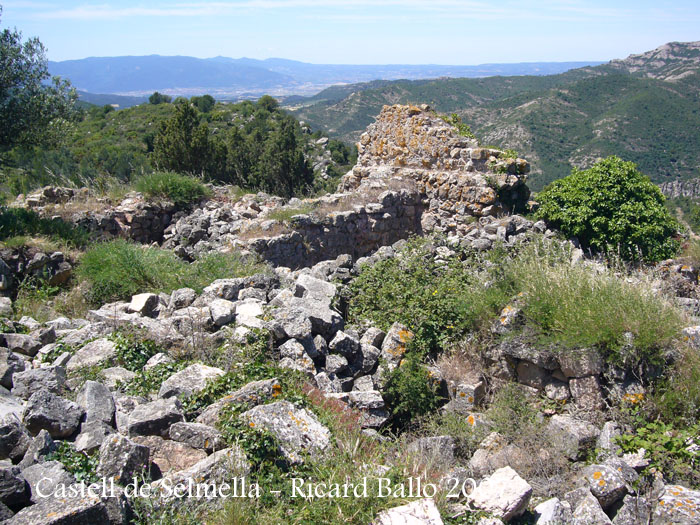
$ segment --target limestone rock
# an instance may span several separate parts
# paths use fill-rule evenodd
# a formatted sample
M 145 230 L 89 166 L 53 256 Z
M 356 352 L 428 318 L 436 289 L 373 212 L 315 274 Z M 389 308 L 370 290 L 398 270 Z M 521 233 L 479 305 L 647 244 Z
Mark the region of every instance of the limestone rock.
M 78 404 L 46 391 L 39 391 L 32 395 L 25 406 L 23 420 L 30 433 L 37 434 L 43 429 L 48 431 L 52 438 L 65 438 L 73 435 L 78 428 L 84 411 Z
M 232 322 L 235 316 L 236 305 L 234 302 L 223 299 L 215 299 L 209 303 L 209 308 L 211 313 L 211 317 L 215 325 L 219 327 L 226 325 Z
M 599 381 L 596 376 L 588 376 L 586 377 L 570 379 L 569 386 L 572 396 L 577 406 L 586 411 L 600 410 L 605 407 L 605 403 Z
M 141 404 L 135 407 L 128 417 L 127 431 L 130 436 L 139 435 L 158 435 L 167 436 L 169 427 L 174 423 L 184 420 L 181 404 L 177 398 L 164 398 L 148 403 Z
M 12 390 L 12 394 L 23 399 L 29 399 L 35 393 L 41 391 L 48 392 L 59 395 L 65 390 L 66 378 L 66 372 L 64 368 L 59 366 L 51 366 L 46 368 L 32 369 L 14 374 L 13 379 L 14 386 Z
M 590 423 L 567 416 L 563 415 L 556 415 L 551 418 L 549 423 L 546 428 L 551 440 L 563 449 L 564 453 L 571 459 L 574 460 L 578 458 L 585 448 L 593 445 L 600 433 L 599 429 Z
M 47 456 L 56 451 L 57 448 L 55 443 L 49 434 L 46 430 L 41 430 L 37 436 L 33 438 L 19 465 L 23 470 L 32 465 L 45 461 Z
M 212 380 L 224 374 L 224 371 L 218 368 L 196 363 L 174 374 L 162 383 L 158 395 L 163 398 L 176 396 L 187 397 L 203 389 L 209 380 Z
M 602 508 L 605 510 L 609 508 L 615 503 L 623 498 L 627 492 L 626 482 L 620 472 L 607 465 L 594 464 L 586 467 L 582 473 L 592 494 L 597 498 Z
M 111 523 L 106 506 L 99 498 L 92 497 L 84 498 L 68 498 L 62 499 L 58 502 L 54 499 L 47 498 L 32 506 L 26 508 L 17 513 L 14 517 L 7 521 L 7 525 L 87 525 Z
M 11 390 L 13 386 L 13 374 L 24 371 L 26 367 L 25 362 L 21 357 L 5 348 L 0 348 L 0 386 L 4 387 Z
M 590 348 L 579 348 L 575 349 L 562 351 L 557 355 L 561 369 L 565 376 L 569 378 L 578 378 L 597 375 L 603 372 L 603 361 L 601 355 L 596 349 Z
M 145 316 L 151 316 L 154 312 L 159 303 L 159 296 L 153 293 L 144 293 L 132 296 L 128 309 L 131 312 L 138 313 Z
M 277 396 L 281 394 L 282 388 L 277 378 L 255 381 L 247 384 L 231 394 L 224 397 L 208 407 L 196 418 L 196 422 L 214 427 L 217 425 L 222 408 L 230 403 L 243 404 L 247 407 L 251 408 Z
M 524 480 L 510 467 L 504 467 L 494 472 L 491 476 L 480 483 L 474 490 L 471 495 L 472 504 L 477 508 L 490 513 L 506 521 L 523 514 L 526 509 L 532 494 L 532 487 Z
M 31 438 L 27 430 L 16 415 L 10 413 L 0 418 L 0 459 L 9 459 L 15 462 L 23 457 L 31 442 Z
M 330 306 L 337 293 L 336 286 L 332 283 L 315 278 L 308 274 L 301 274 L 297 280 L 295 286 L 295 294 L 297 297 L 310 298 L 324 304 Z
M 381 350 L 381 358 L 385 360 L 390 365 L 398 365 L 405 355 L 407 344 L 413 339 L 414 335 L 406 326 L 397 322 L 392 325 L 383 342 Z
M 62 463 L 55 461 L 47 461 L 49 462 L 38 463 L 27 467 L 22 470 L 22 475 L 30 487 L 31 501 L 37 503 L 44 499 L 50 499 L 57 487 L 67 487 L 71 485 L 75 482 L 74 476 L 66 471 Z
M 686 525 L 697 524 L 700 513 L 700 491 L 691 490 L 679 485 L 666 485 L 661 493 L 653 511 L 652 520 L 653 525 L 669 524 Z
M 123 484 L 131 482 L 133 477 L 141 474 L 147 468 L 149 460 L 149 450 L 146 446 L 137 444 L 128 438 L 119 434 L 115 434 L 104 441 L 99 451 L 99 464 L 97 470 L 97 476 L 109 479 L 113 479 L 116 483 Z
M 159 470 L 160 474 L 164 475 L 172 471 L 180 471 L 191 467 L 208 456 L 205 451 L 191 447 L 186 444 L 151 435 L 152 436 L 132 436 L 132 442 L 148 447 L 149 451 L 149 461 L 155 465 Z
M 601 507 L 597 499 L 589 493 L 579 501 L 574 510 L 572 523 L 575 525 L 608 525 L 612 523 Z
M 429 498 L 412 501 L 411 503 L 386 510 L 379 513 L 372 525 L 444 525 L 439 511 L 433 500 Z
M 7 347 L 10 351 L 19 353 L 29 357 L 33 357 L 37 354 L 39 350 L 44 344 L 35 336 L 26 334 L 6 333 L 4 334 L 0 334 L 0 342 L 4 342 L 3 346 Z
M 101 421 L 94 421 L 81 424 L 80 433 L 76 438 L 74 443 L 76 451 L 91 454 L 99 449 L 103 442 L 116 432 L 112 427 Z
M 223 449 L 225 445 L 223 437 L 220 431 L 213 427 L 199 423 L 178 422 L 172 425 L 169 430 L 170 439 L 182 443 L 186 444 L 196 449 L 204 450 L 208 453 Z
M 95 381 L 87 380 L 84 385 L 76 400 L 79 405 L 85 410 L 85 423 L 97 422 L 101 422 L 110 426 L 114 424 L 115 405 L 113 397 L 108 388 L 101 383 Z
M 77 351 L 70 360 L 67 367 L 69 372 L 81 368 L 105 364 L 116 356 L 116 345 L 112 340 L 104 339 L 98 339 L 87 344 Z
M 21 473 L 19 467 L 0 467 L 0 501 L 9 507 L 13 508 L 29 503 L 30 495 L 29 487 Z
M 281 452 L 287 460 L 293 463 L 303 463 L 303 454 L 307 453 L 312 456 L 319 456 L 330 445 L 330 431 L 318 421 L 315 415 L 303 408 L 297 408 L 288 401 L 281 401 L 270 404 L 257 406 L 240 415 L 243 420 L 256 427 L 260 427 L 272 433 L 280 442 Z
M 534 513 L 536 517 L 535 525 L 557 525 L 570 523 L 573 517 L 570 506 L 567 502 L 563 502 L 556 498 L 552 498 L 545 501 L 534 508 Z

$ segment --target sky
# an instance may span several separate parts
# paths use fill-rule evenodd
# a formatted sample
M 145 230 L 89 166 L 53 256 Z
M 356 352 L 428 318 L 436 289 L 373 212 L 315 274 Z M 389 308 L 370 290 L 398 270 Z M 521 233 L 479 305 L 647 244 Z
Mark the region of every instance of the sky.
M 25 37 L 37 36 L 47 48 L 48 59 L 57 61 L 95 56 L 148 55 L 185 55 L 203 58 L 217 56 L 263 58 L 278 57 L 314 63 L 354 64 L 439 64 L 462 65 L 547 61 L 605 61 L 647 51 L 669 41 L 700 41 L 700 1 L 684 0 L 662 3 L 657 0 L 613 1 L 552 0 L 546 1 L 416 0 L 303 0 L 163 1 L 105 0 L 97 2 L 83 1 L 0 0 L 3 9 L 0 27 L 18 28 Z

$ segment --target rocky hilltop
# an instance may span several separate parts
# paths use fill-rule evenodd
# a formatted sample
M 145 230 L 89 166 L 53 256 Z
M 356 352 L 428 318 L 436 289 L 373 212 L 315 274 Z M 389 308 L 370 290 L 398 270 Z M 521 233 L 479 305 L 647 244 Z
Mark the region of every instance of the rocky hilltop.
M 613 60 L 608 65 L 614 68 L 635 74 L 641 73 L 646 77 L 669 81 L 676 81 L 696 73 L 700 63 L 700 41 L 694 42 L 670 42 L 650 51 L 644 53 L 631 55 L 625 59 Z
M 387 106 L 360 139 L 358 164 L 343 178 L 337 193 L 316 199 L 283 199 L 264 194 L 233 197 L 229 188 L 214 188 L 212 196 L 187 209 L 134 194 L 115 206 L 71 189 L 45 188 L 15 203 L 84 228 L 95 242 L 124 238 L 145 246 L 129 253 L 136 273 L 138 253 L 171 253 L 197 268 L 213 253 L 257 261 L 249 275 L 219 277 L 201 286 L 138 291 L 105 304 L 89 304 L 80 315 L 19 316 L 25 279 L 45 277 L 57 286 L 77 278 L 72 268 L 86 263 L 72 253 L 8 247 L 2 253 L 2 332 L 0 338 L 0 518 L 9 524 L 158 523 L 167 519 L 213 523 L 355 522 L 394 525 L 405 523 L 694 524 L 700 515 L 697 438 L 667 429 L 678 463 L 643 447 L 632 425 L 645 398 L 653 396 L 652 382 L 684 360 L 689 371 L 700 338 L 698 269 L 685 261 L 667 261 L 652 271 L 609 269 L 546 226 L 513 213 L 527 206 L 526 161 L 498 150 L 480 147 L 425 106 Z M 277 493 L 248 499 L 165 497 L 162 491 L 177 484 L 222 484 L 237 478 Z M 289 497 L 287 481 L 294 477 L 325 484 L 370 481 L 369 495 L 337 499 Z M 102 481 L 115 482 L 111 492 L 67 496 L 59 490 Z M 137 499 L 124 490 L 135 477 L 155 495 Z M 393 480 L 392 491 L 379 497 L 380 479 Z M 572 312 L 563 328 L 554 321 L 562 311 Z M 406 489 L 409 479 L 435 489 Z M 612 330 L 616 344 L 602 344 Z

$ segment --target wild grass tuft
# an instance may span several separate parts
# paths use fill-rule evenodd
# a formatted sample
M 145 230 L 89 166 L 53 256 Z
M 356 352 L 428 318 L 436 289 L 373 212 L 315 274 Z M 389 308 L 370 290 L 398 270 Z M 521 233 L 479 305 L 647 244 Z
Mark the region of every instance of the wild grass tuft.
M 99 304 L 116 300 L 125 300 L 136 294 L 146 292 L 169 292 L 180 287 L 190 287 L 199 292 L 214 280 L 222 278 L 231 278 L 254 274 L 265 270 L 266 266 L 233 253 L 212 253 L 192 263 L 186 263 L 169 251 L 152 247 L 144 247 L 122 240 L 115 240 L 94 246 L 85 253 L 78 269 L 78 275 L 90 285 L 88 295 L 92 303 Z
M 150 174 L 140 176 L 134 183 L 135 189 L 149 198 L 164 198 L 170 200 L 179 206 L 185 206 L 198 201 L 205 197 L 209 196 L 211 192 L 204 184 L 197 179 L 193 177 L 172 172 L 155 172 Z

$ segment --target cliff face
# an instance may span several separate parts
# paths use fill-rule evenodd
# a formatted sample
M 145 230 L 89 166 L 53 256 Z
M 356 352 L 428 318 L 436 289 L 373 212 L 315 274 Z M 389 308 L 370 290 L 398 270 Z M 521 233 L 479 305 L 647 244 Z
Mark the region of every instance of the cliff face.
M 670 198 L 677 197 L 700 197 L 700 179 L 689 179 L 691 180 L 682 181 L 676 180 L 663 183 L 660 186 L 662 192 L 665 196 Z
M 459 135 L 456 129 L 441 118 L 427 106 L 394 105 L 384 107 L 378 118 L 360 138 L 358 163 L 341 181 L 338 190 L 363 192 L 400 181 L 414 185 L 425 197 L 428 213 L 424 215 L 423 226 L 426 230 L 441 229 L 449 224 L 468 224 L 475 217 L 492 216 L 523 207 L 530 195 L 525 183 L 529 165 L 524 159 L 509 158 L 503 151 L 480 147 L 475 139 Z

